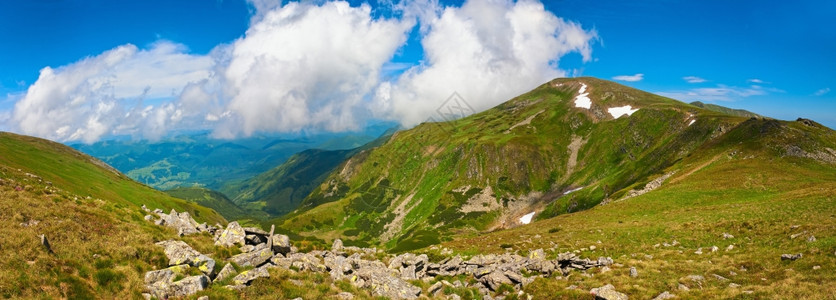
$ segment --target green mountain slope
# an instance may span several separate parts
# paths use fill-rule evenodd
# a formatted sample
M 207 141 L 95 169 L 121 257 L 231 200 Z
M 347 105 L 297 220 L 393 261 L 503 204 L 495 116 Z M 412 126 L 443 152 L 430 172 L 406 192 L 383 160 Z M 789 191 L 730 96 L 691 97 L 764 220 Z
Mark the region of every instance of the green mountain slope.
M 0 132 L 0 237 L 0 270 L 0 295 L 5 298 L 60 298 L 79 299 L 102 298 L 139 298 L 144 284 L 143 280 L 144 272 L 161 267 L 167 263 L 161 249 L 152 243 L 156 241 L 177 236 L 173 230 L 160 227 L 144 220 L 140 207 L 144 204 L 153 209 L 187 211 L 199 221 L 212 224 L 226 221 L 213 210 L 174 198 L 132 180 L 97 160 L 63 145 L 41 139 Z M 40 243 L 39 234 L 45 235 L 51 245 L 52 254 Z
M 527 290 L 537 298 L 547 298 L 556 294 L 583 298 L 591 288 L 611 284 L 631 298 L 650 299 L 667 290 L 684 299 L 770 298 L 829 299 L 836 293 L 834 273 L 822 270 L 836 264 L 836 236 L 832 235 L 836 227 L 836 132 L 808 120 L 790 122 L 750 119 L 700 147 L 680 162 L 662 172 L 673 173 L 658 189 L 632 198 L 622 199 L 585 211 L 564 215 L 503 231 L 459 235 L 441 246 L 463 253 L 526 251 L 555 245 L 558 252 L 579 250 L 584 257 L 610 256 L 623 265 L 608 272 L 595 272 L 590 276 L 573 276 L 564 280 L 538 280 Z M 803 257 L 796 261 L 782 260 L 780 255 L 801 253 Z M 638 276 L 629 276 L 630 267 L 636 267 Z M 703 282 L 692 281 L 693 276 L 703 276 Z M 678 285 L 689 287 L 687 291 Z
M 378 138 L 362 146 L 347 150 L 334 150 L 312 149 L 303 151 L 293 155 L 284 163 L 274 168 L 249 179 L 239 182 L 232 182 L 225 185 L 221 190 L 225 195 L 234 195 L 233 202 L 254 213 L 264 213 L 274 216 L 284 215 L 296 209 L 305 197 L 310 194 L 315 187 L 319 186 L 332 171 L 344 161 L 357 153 L 380 145 L 387 141 L 396 130 L 390 129 L 385 132 Z
M 226 196 L 219 192 L 204 188 L 198 187 L 179 187 L 177 188 L 165 191 L 165 193 L 173 197 L 196 203 L 204 207 L 210 208 L 218 212 L 228 220 L 238 220 L 248 218 L 264 218 L 264 215 L 258 215 L 252 212 L 247 212 L 228 199 Z
M 692 105 L 709 110 L 735 116 L 746 117 L 761 117 L 761 116 L 752 112 L 746 110 L 740 109 L 735 109 L 729 108 L 722 106 L 713 104 L 709 104 L 698 101 L 696 101 L 689 103 Z
M 398 133 L 385 144 L 371 151 L 354 156 L 341 166 L 304 200 L 301 211 L 274 221 L 287 229 L 323 238 L 344 236 L 349 244 L 382 244 L 397 250 L 406 250 L 437 243 L 458 234 L 514 227 L 523 224 L 520 218 L 533 212 L 536 220 L 591 208 L 598 204 L 624 198 L 633 188 L 642 186 L 664 174 L 666 170 L 727 134 L 747 119 L 701 108 L 599 79 L 579 78 L 575 79 L 557 79 L 485 112 L 447 123 L 429 123 Z M 583 88 L 591 100 L 591 108 L 577 107 L 575 101 Z M 626 109 L 625 104 L 639 111 L 616 118 L 609 111 L 613 108 Z

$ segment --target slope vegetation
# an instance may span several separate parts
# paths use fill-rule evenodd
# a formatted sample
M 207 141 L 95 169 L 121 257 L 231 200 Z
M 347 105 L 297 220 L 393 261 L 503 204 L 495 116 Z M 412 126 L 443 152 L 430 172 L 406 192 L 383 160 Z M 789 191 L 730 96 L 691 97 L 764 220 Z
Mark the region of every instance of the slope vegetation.
M 214 211 L 168 195 L 137 183 L 99 161 L 60 144 L 35 138 L 6 133 L 0 133 L 0 252 L 0 296 L 7 298 L 61 298 L 78 299 L 101 298 L 139 298 L 142 290 L 144 272 L 165 265 L 166 261 L 161 248 L 153 245 L 154 241 L 175 236 L 174 231 L 156 226 L 144 220 L 139 207 L 144 204 L 153 209 L 187 211 L 199 221 L 211 224 L 225 222 L 224 218 Z M 50 248 L 43 246 L 39 235 L 45 236 Z

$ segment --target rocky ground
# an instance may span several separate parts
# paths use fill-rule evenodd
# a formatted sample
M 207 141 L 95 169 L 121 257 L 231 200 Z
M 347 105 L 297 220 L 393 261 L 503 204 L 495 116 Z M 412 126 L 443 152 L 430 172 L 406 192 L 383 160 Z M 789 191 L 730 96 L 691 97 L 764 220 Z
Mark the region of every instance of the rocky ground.
M 548 259 L 545 251 L 541 249 L 530 252 L 528 256 L 508 253 L 502 254 L 476 255 L 467 259 L 458 255 L 431 262 L 426 254 L 405 253 L 398 255 L 391 255 L 374 248 L 344 247 L 339 239 L 334 241 L 331 250 L 302 253 L 292 246 L 287 236 L 253 227 L 242 227 L 236 222 L 229 223 L 225 228 L 219 225 L 209 226 L 195 222 L 188 213 L 171 212 L 167 214 L 159 210 L 151 211 L 143 206 L 143 210 L 149 213 L 145 218 L 159 225 L 175 228 L 180 235 L 207 234 L 214 236 L 215 245 L 229 247 L 239 247 L 242 253 L 230 257 L 219 270 L 214 259 L 197 251 L 181 240 L 168 240 L 155 243 L 164 248 L 170 266 L 164 269 L 147 272 L 145 278 L 147 291 L 143 295 L 148 299 L 155 298 L 162 299 L 192 295 L 214 284 L 221 284 L 230 289 L 245 289 L 258 278 L 270 277 L 269 268 L 279 268 L 301 272 L 314 272 L 327 273 L 335 280 L 347 280 L 357 287 L 370 291 L 373 295 L 394 299 L 413 299 L 423 296 L 435 298 L 446 298 L 457 299 L 458 295 L 444 295 L 445 286 L 457 288 L 469 285 L 459 280 L 451 282 L 442 279 L 463 275 L 475 279 L 469 287 L 478 289 L 484 299 L 504 299 L 503 295 L 495 296 L 501 289 L 513 289 L 513 294 L 518 298 L 532 298 L 520 290 L 539 277 L 549 276 L 556 273 L 564 276 L 575 270 L 583 270 L 600 267 L 606 268 L 614 263 L 611 258 L 601 257 L 596 260 L 582 259 L 572 252 L 560 253 L 553 259 Z M 617 292 L 610 285 L 594 289 L 592 293 L 603 299 L 627 299 L 624 294 Z M 426 290 L 409 282 L 418 280 L 435 283 Z M 355 298 L 351 293 L 341 293 L 340 297 L 347 299 Z M 236 273 L 236 266 L 247 270 Z

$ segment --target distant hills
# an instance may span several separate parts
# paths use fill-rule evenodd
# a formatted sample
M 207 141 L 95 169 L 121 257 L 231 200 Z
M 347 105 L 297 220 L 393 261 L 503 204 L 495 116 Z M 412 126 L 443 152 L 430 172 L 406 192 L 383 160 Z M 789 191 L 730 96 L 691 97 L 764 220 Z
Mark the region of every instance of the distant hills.
M 691 105 L 699 107 L 704 109 L 722 113 L 728 115 L 744 117 L 763 117 L 759 115 L 746 110 L 740 109 L 734 109 L 721 106 L 713 104 L 707 104 L 699 101 L 695 101 L 690 103 Z

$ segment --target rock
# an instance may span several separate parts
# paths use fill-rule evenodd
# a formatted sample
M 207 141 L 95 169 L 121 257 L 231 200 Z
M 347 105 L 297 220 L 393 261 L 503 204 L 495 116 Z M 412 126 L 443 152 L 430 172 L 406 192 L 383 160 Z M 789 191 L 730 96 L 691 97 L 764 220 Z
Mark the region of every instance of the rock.
M 734 237 L 733 235 L 726 233 L 724 233 L 720 236 L 724 239 L 733 239 Z
M 712 274 L 712 276 L 716 278 L 717 280 L 724 281 L 728 281 L 728 279 L 720 275 L 716 274 Z
M 234 285 L 245 285 L 258 278 L 266 277 L 270 276 L 265 266 L 257 268 L 242 272 L 233 278 Z
M 244 229 L 236 222 L 230 222 L 224 230 L 216 237 L 215 241 L 215 245 L 220 246 L 230 247 L 236 244 L 242 246 L 246 245 L 245 240 L 246 235 Z
M 438 292 L 440 292 L 443 287 L 443 286 L 442 282 L 439 281 L 432 285 L 428 290 L 429 295 L 434 296 Z
M 634 277 L 632 278 L 638 277 L 638 273 L 635 267 L 631 267 L 629 271 L 630 277 Z
M 212 275 L 214 271 L 215 261 L 207 256 L 196 251 L 189 246 L 189 245 L 182 241 L 166 240 L 155 244 L 165 248 L 164 252 L 169 259 L 169 265 L 174 265 L 187 264 L 198 268 L 202 272 L 207 275 Z
M 812 235 L 808 237 L 807 242 L 815 242 L 816 240 L 815 236 Z
M 801 258 L 802 256 L 801 252 L 796 254 L 782 254 L 781 256 L 781 260 L 789 260 L 793 261 Z
M 44 247 L 47 251 L 48 253 L 53 254 L 54 254 L 53 250 L 51 249 L 51 245 L 48 240 L 46 236 L 43 234 L 39 234 L 40 242 Z
M 198 297 L 197 300 L 209 300 L 209 297 L 207 296 L 200 296 L 202 297 Z
M 546 259 L 545 253 L 543 249 L 538 249 L 531 252 L 530 251 L 528 258 L 532 260 L 534 260 L 538 259 L 542 260 Z
M 252 266 L 257 267 L 263 264 L 273 257 L 273 252 L 265 247 L 263 249 L 256 251 L 246 253 L 242 253 L 229 258 L 229 261 L 234 263 L 240 266 Z
M 734 249 L 734 245 L 732 244 L 733 245 L 728 245 L 728 247 L 724 250 L 726 251 L 730 251 Z
M 144 218 L 144 220 L 148 221 L 152 221 L 153 220 L 153 216 L 149 214 L 150 215 L 145 215 Z
M 289 237 L 285 235 L 279 234 L 274 234 L 272 237 L 272 251 L 276 253 L 280 253 L 284 255 L 291 253 L 296 252 L 291 245 Z
M 814 270 L 818 270 L 822 267 L 818 265 L 814 266 L 811 268 Z
M 802 235 L 808 233 L 805 231 L 803 232 L 790 235 L 790 239 L 794 239 Z
M 354 283 L 360 287 L 371 290 L 373 295 L 395 299 L 415 299 L 420 295 L 421 289 L 412 285 L 405 281 L 397 277 L 392 273 L 393 271 L 380 264 L 373 264 L 359 269 L 356 277 L 352 277 Z
M 702 282 L 706 279 L 703 276 L 699 275 L 689 275 L 685 277 L 687 279 L 694 282 Z
M 335 297 L 339 299 L 348 300 L 354 299 L 354 295 L 349 292 L 339 292 Z
M 155 283 L 163 281 L 168 283 L 172 282 L 177 275 L 181 275 L 186 273 L 191 266 L 184 264 L 170 267 L 165 269 L 157 270 L 153 270 L 146 273 L 144 279 L 146 285 L 152 285 Z
M 346 274 L 352 271 L 352 266 L 348 259 L 342 256 L 329 256 L 324 258 L 324 263 L 326 267 L 330 272 L 331 277 L 335 280 L 346 278 Z
M 334 252 L 339 252 L 343 250 L 343 242 L 338 238 L 333 241 L 333 243 L 331 249 Z
M 688 291 L 691 289 L 687 287 L 687 286 L 683 284 L 679 284 L 678 287 L 679 290 L 684 291 Z
M 717 252 L 719 249 L 720 248 L 716 246 L 712 246 L 711 248 L 711 252 Z
M 703 248 L 699 248 L 693 253 L 699 255 L 703 254 L 702 249 Z
M 492 291 L 496 291 L 502 284 L 506 284 L 513 285 L 513 282 L 501 271 L 495 270 L 479 278 L 479 280 L 484 286 L 488 288 Z
M 246 245 L 239 247 L 242 253 L 246 253 L 251 252 L 255 250 L 256 246 L 252 245 Z
M 628 296 L 622 293 L 616 291 L 613 285 L 609 284 L 601 287 L 591 289 L 590 293 L 595 296 L 595 299 L 612 300 L 627 300 Z
M 227 263 L 218 273 L 214 280 L 215 281 L 221 281 L 231 276 L 236 273 L 236 272 L 233 266 L 229 263 Z
M 245 234 L 250 235 L 255 235 L 266 238 L 268 237 L 268 233 L 262 229 L 261 228 L 253 227 L 243 227 Z
M 180 236 L 187 235 L 195 234 L 199 232 L 197 229 L 198 223 L 192 218 L 188 212 L 177 213 L 173 208 L 169 214 L 159 213 L 160 219 L 155 222 L 156 224 L 173 228 L 177 231 Z
M 738 284 L 734 283 L 730 283 L 729 286 L 729 288 L 739 288 L 742 287 Z
M 653 300 L 662 300 L 676 298 L 676 296 L 672 294 L 667 291 L 666 291 L 662 293 L 653 298 Z
M 179 281 L 174 282 L 164 281 L 159 281 L 147 287 L 151 296 L 161 299 L 166 299 L 172 297 L 185 297 L 198 292 L 204 289 L 209 285 L 210 279 L 205 275 L 187 277 Z

